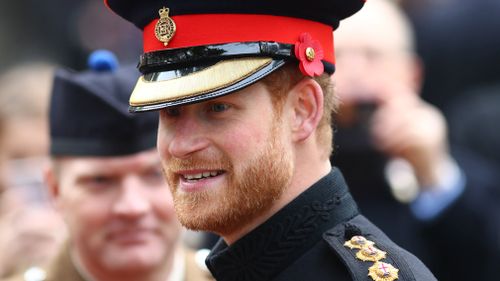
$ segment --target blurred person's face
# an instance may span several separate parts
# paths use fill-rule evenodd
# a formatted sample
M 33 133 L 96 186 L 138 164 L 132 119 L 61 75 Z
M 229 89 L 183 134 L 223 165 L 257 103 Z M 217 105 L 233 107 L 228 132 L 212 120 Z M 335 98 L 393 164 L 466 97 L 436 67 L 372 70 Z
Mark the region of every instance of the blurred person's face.
M 20 200 L 25 204 L 29 206 L 48 206 L 49 202 L 47 194 L 47 190 L 43 178 L 43 169 L 46 165 L 48 161 L 48 157 L 26 157 L 24 158 L 18 158 L 8 159 L 5 164 L 6 177 L 5 178 L 6 186 L 9 190 L 18 194 Z
M 48 134 L 47 121 L 42 119 L 32 118 L 11 118 L 3 125 L 4 133 L 0 143 L 1 156 L 0 163 L 0 171 L 1 175 L 0 184 L 3 184 L 5 188 L 12 188 L 21 193 L 27 203 L 46 203 L 45 191 L 42 172 L 48 153 Z
M 47 173 L 47 178 L 54 194 L 56 205 L 60 210 L 68 226 L 73 253 L 80 259 L 85 267 L 110 273 L 122 273 L 147 271 L 164 265 L 167 257 L 173 253 L 180 235 L 180 225 L 175 217 L 172 198 L 168 187 L 164 181 L 156 149 L 132 155 L 120 157 L 73 157 L 57 159 L 55 169 Z M 52 178 L 56 180 L 50 184 Z
M 45 156 L 48 154 L 49 138 L 47 121 L 43 119 L 17 118 L 13 118 L 6 123 L 5 126 L 4 145 L 6 156 L 10 159 L 14 159 L 36 157 Z
M 413 94 L 418 88 L 418 68 L 415 58 L 412 54 L 408 34 L 397 17 L 392 12 L 387 12 L 387 7 L 382 5 L 371 7 L 364 7 L 372 10 L 362 11 L 356 15 L 342 22 L 342 28 L 335 32 L 336 66 L 336 72 L 333 76 L 340 101 L 341 108 L 336 119 L 341 127 L 348 127 L 358 122 L 365 122 L 378 105 L 395 95 Z

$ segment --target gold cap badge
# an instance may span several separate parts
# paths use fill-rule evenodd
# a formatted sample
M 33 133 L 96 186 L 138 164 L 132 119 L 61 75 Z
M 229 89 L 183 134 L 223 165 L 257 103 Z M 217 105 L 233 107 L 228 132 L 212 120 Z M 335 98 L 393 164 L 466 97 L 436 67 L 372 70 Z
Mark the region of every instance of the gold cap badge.
M 392 281 L 398 279 L 398 271 L 400 271 L 390 264 L 382 262 L 376 262 L 369 268 L 369 272 L 368 276 L 370 276 L 373 280 L 378 281 Z
M 176 31 L 176 26 L 174 21 L 169 16 L 169 8 L 163 7 L 163 8 L 159 10 L 160 19 L 158 21 L 155 26 L 155 35 L 158 40 L 164 43 L 166 47 L 170 41 L 173 37 Z

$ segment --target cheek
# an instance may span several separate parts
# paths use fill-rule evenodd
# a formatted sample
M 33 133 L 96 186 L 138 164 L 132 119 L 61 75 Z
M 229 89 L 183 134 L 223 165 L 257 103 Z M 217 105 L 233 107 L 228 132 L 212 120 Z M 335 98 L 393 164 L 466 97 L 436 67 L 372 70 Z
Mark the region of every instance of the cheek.
M 108 222 L 109 207 L 111 203 L 107 200 L 103 200 L 103 198 L 83 197 L 73 198 L 64 202 L 62 211 L 70 232 L 75 235 L 80 235 L 80 236 L 92 234 L 93 232 L 97 232 L 100 228 Z
M 181 231 L 181 225 L 177 218 L 174 207 L 172 196 L 169 190 L 168 192 L 157 193 L 153 200 L 151 201 L 154 214 L 161 230 L 162 239 L 171 243 L 175 242 Z
M 173 221 L 176 221 L 176 217 L 172 195 L 168 188 L 162 188 L 155 191 L 150 194 L 151 204 L 153 211 L 160 221 L 169 224 Z
M 231 157 L 243 156 L 244 153 L 254 154 L 254 151 L 266 143 L 269 138 L 270 124 L 266 121 L 256 121 L 251 123 L 248 122 L 240 125 L 229 130 L 226 130 L 222 133 L 218 134 L 220 137 L 216 143 L 220 144 L 220 148 L 224 151 Z
M 162 158 L 167 156 L 167 155 L 168 149 L 167 151 L 169 141 L 168 136 L 165 131 L 160 124 L 160 125 L 157 136 L 157 149 Z

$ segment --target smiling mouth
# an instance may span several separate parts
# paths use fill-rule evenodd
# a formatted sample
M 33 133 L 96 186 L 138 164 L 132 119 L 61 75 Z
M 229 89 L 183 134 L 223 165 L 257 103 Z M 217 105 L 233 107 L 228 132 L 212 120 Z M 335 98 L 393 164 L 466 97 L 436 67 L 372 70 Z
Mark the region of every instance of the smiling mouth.
M 154 233 L 152 230 L 146 229 L 138 229 L 134 230 L 130 230 L 116 231 L 117 232 L 110 233 L 109 237 L 111 240 L 128 243 L 134 243 L 141 242 L 145 241 L 147 236 L 151 235 Z
M 190 174 L 181 174 L 182 179 L 188 182 L 196 182 L 200 180 L 206 179 L 218 176 L 224 173 L 226 173 L 225 172 L 221 170 L 216 170 L 218 171 L 209 171 L 200 173 Z

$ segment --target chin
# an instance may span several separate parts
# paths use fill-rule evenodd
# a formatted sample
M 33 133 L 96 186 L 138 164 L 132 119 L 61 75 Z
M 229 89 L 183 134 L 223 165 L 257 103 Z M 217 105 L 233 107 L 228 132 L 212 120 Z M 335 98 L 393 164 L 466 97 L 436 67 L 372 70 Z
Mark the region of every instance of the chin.
M 174 197 L 174 205 L 178 219 L 182 225 L 188 229 L 198 231 L 207 231 L 219 233 L 218 229 L 221 224 L 227 223 L 223 216 L 232 210 L 225 208 L 224 203 L 228 203 L 221 199 L 228 196 L 217 191 L 225 189 L 225 186 L 218 186 L 213 189 L 189 193 L 179 192 Z
M 122 256 L 120 257 L 106 262 L 106 267 L 112 271 L 129 272 L 148 271 L 154 268 L 158 267 L 162 265 L 163 261 L 162 259 L 156 258 L 149 256 L 138 257 L 136 256 Z
M 209 212 L 205 209 L 201 210 L 198 212 L 191 209 L 188 211 L 185 210 L 186 208 L 179 207 L 179 213 L 178 217 L 182 225 L 188 229 L 196 231 L 206 231 L 211 232 L 220 233 L 220 227 L 226 223 L 220 219 L 220 215 Z
M 110 251 L 106 254 L 104 254 L 106 267 L 113 270 L 135 271 L 139 270 L 144 270 L 161 265 L 164 261 L 165 258 L 164 247 L 156 246 L 158 247 L 153 247 L 153 244 L 149 246 L 131 246 L 117 250 Z

